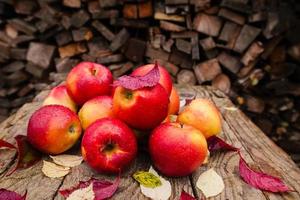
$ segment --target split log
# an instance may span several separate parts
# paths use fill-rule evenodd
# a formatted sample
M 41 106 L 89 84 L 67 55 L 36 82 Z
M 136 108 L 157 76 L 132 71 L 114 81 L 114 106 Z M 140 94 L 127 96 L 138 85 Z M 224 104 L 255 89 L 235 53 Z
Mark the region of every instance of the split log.
M 237 39 L 235 45 L 233 49 L 234 50 L 240 53 L 244 52 L 244 51 L 255 39 L 261 31 L 260 29 L 249 25 L 244 25 L 240 33 L 240 34 Z
M 110 50 L 114 52 L 121 48 L 127 41 L 128 40 L 130 36 L 128 31 L 124 28 L 116 35 L 115 36 L 112 42 L 109 47 Z
M 207 14 L 199 13 L 195 18 L 193 22 L 193 25 L 194 29 L 202 33 L 206 34 L 210 36 L 218 36 L 219 33 L 222 26 L 222 21 L 219 17 L 215 16 L 205 15 Z
M 195 85 L 197 82 L 196 78 L 193 72 L 194 71 L 188 70 L 183 69 L 183 70 L 180 71 L 177 76 L 177 83 L 180 84 L 185 85 L 183 84 L 188 85 Z
M 245 17 L 239 14 L 224 8 L 221 8 L 218 14 L 219 16 L 229 20 L 240 25 L 244 25 L 246 20 Z
M 216 88 L 217 89 L 218 89 L 226 94 L 228 94 L 230 92 L 231 86 L 231 82 L 228 76 L 224 74 L 219 74 L 219 75 L 215 77 L 212 81 L 212 87 Z
M 213 59 L 200 63 L 197 65 L 193 67 L 194 71 L 195 74 L 197 79 L 200 84 L 204 82 L 213 80 L 215 77 L 221 73 L 222 73 L 221 68 L 219 64 L 217 59 Z
M 231 55 L 225 52 L 221 52 L 223 53 L 219 54 L 218 58 L 217 58 L 220 64 L 222 65 L 231 72 L 235 74 L 240 70 L 241 64 L 239 60 L 240 59 L 234 56 L 231 56 Z
M 46 69 L 48 68 L 51 62 L 52 56 L 54 55 L 55 47 L 53 46 L 41 43 L 31 42 L 29 46 L 29 47 L 26 58 L 29 62 L 31 62 L 36 65 L 42 67 L 40 68 Z
M 125 51 L 125 56 L 130 60 L 136 62 L 142 62 L 145 54 L 147 43 L 142 40 L 135 38 L 131 38 L 128 40 L 128 44 Z
M 82 43 L 73 43 L 60 47 L 59 48 L 59 54 L 61 58 L 70 57 L 86 52 L 87 50 L 86 46 Z

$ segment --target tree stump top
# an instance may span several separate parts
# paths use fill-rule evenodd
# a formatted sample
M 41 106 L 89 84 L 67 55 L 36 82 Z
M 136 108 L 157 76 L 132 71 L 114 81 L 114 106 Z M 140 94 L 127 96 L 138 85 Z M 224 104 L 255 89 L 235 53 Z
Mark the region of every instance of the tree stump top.
M 223 123 L 223 130 L 220 136 L 229 143 L 241 148 L 241 151 L 245 159 L 250 165 L 255 163 L 255 167 L 259 170 L 281 178 L 294 192 L 274 194 L 256 189 L 245 183 L 240 177 L 238 171 L 238 164 L 239 158 L 237 153 L 231 152 L 226 153 L 222 152 L 216 153 L 211 156 L 208 163 L 202 166 L 194 173 L 190 177 L 176 178 L 166 178 L 172 184 L 172 194 L 170 199 L 179 199 L 182 189 L 200 199 L 204 198 L 200 190 L 195 187 L 197 179 L 201 173 L 213 167 L 219 175 L 221 175 L 225 184 L 225 189 L 221 194 L 212 199 L 254 199 L 258 200 L 271 199 L 300 199 L 300 170 L 287 154 L 277 146 L 238 109 L 226 109 L 234 106 L 232 103 L 224 94 L 209 87 L 192 87 L 178 86 L 179 91 L 184 91 L 195 92 L 198 98 L 202 97 L 211 99 L 217 106 L 222 113 Z M 69 188 L 75 185 L 80 181 L 86 181 L 92 176 L 96 178 L 113 180 L 114 176 L 109 176 L 97 173 L 91 170 L 84 161 L 81 165 L 73 168 L 69 174 L 61 178 L 49 178 L 43 175 L 41 170 L 42 166 L 42 161 L 27 169 L 18 170 L 9 176 L 4 175 L 12 167 L 16 158 L 15 151 L 6 149 L 0 149 L 0 188 L 5 188 L 23 194 L 27 190 L 27 200 L 54 199 L 64 199 L 57 191 Z M 27 124 L 31 114 L 41 106 L 41 102 L 50 91 L 44 91 L 37 96 L 32 103 L 28 103 L 19 109 L 17 113 L 11 116 L 0 125 L 0 138 L 14 143 L 14 136 L 21 134 L 26 135 Z M 138 170 L 148 170 L 151 164 L 149 156 L 144 153 L 139 153 L 138 157 L 130 167 L 121 176 L 121 181 L 118 189 L 112 199 L 148 199 L 141 193 L 139 185 L 132 177 L 132 174 Z

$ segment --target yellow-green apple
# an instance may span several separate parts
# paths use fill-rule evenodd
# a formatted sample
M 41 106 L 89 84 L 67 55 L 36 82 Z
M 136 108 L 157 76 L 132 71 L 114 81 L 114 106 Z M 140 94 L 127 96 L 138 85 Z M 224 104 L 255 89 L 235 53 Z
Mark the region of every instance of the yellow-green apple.
M 159 83 L 152 87 L 144 87 L 139 89 L 133 90 L 127 89 L 121 86 L 118 86 L 115 91 L 113 98 L 113 111 L 115 116 L 134 128 L 143 130 L 147 130 L 155 128 L 158 125 L 166 118 L 168 110 L 169 97 L 165 89 L 164 89 Z
M 109 69 L 100 64 L 89 62 L 81 62 L 72 69 L 68 75 L 66 81 L 66 85 L 69 93 L 74 100 L 77 104 L 82 105 L 87 101 L 97 96 L 104 95 L 109 95 L 111 90 L 111 85 L 113 81 L 112 75 Z
M 29 141 L 34 147 L 43 152 L 49 154 L 59 154 L 71 148 L 76 142 L 79 138 L 82 130 L 79 119 L 75 113 L 66 107 L 59 105 L 48 105 L 42 107 L 35 112 L 34 112 L 29 121 L 27 131 L 27 136 Z
M 117 173 L 121 171 L 131 163 L 136 156 L 137 150 L 137 144 L 135 136 L 133 132 L 125 123 L 118 119 L 110 118 L 103 118 L 98 120 L 92 124 L 87 128 L 83 137 L 81 147 L 82 155 L 85 161 L 94 169 L 100 172 L 111 173 Z
M 173 115 L 178 114 L 180 103 L 179 95 L 178 94 L 176 89 L 174 88 L 176 87 L 172 87 L 172 90 L 169 98 L 170 102 L 168 106 L 168 115 Z
M 94 122 L 99 119 L 107 117 L 113 117 L 112 104 L 112 97 L 108 96 L 99 96 L 87 101 L 81 108 L 78 114 L 83 129 L 85 129 Z
M 44 107 L 46 105 L 61 105 L 67 107 L 76 113 L 77 111 L 77 106 L 76 104 L 70 96 L 67 91 L 67 89 L 65 85 L 59 85 L 61 86 L 57 86 L 52 89 L 49 94 L 46 98 L 43 103 Z
M 158 65 L 160 77 L 159 82 L 167 92 L 168 96 L 169 95 L 171 94 L 172 86 L 172 80 L 170 75 L 167 70 L 163 67 L 157 64 Z M 145 75 L 154 68 L 155 64 L 146 64 L 148 65 L 141 66 L 137 68 L 133 71 L 131 75 L 136 76 L 143 76 Z
M 207 139 L 211 136 L 219 134 L 221 132 L 222 126 L 221 118 L 219 110 L 216 107 L 210 100 L 206 99 L 196 99 L 190 102 L 190 104 L 186 106 L 183 110 L 178 116 L 177 120 L 181 123 L 190 125 L 196 128 L 202 132 Z
M 206 157 L 207 151 L 207 143 L 205 138 L 201 132 L 197 129 L 191 126 L 187 125 L 182 125 L 178 123 L 164 123 L 154 129 L 149 139 L 149 151 L 153 162 L 155 167 L 163 174 L 167 176 L 177 177 L 182 176 L 186 176 L 190 174 L 198 168 L 202 164 Z

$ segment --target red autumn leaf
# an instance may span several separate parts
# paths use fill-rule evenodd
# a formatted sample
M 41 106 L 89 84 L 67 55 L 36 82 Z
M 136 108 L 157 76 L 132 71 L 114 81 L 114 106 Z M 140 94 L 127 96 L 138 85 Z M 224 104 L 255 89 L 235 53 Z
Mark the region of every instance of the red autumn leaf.
M 101 200 L 109 198 L 115 193 L 119 185 L 120 180 L 120 176 L 113 182 L 111 182 L 103 180 L 98 180 L 93 178 L 89 180 L 84 182 L 82 181 L 80 181 L 78 185 L 72 188 L 64 190 L 62 190 L 58 191 L 66 198 L 70 195 L 75 191 L 79 189 L 82 189 L 87 187 L 91 184 L 93 184 L 93 191 L 95 195 L 95 200 Z
M 197 200 L 189 194 L 183 190 L 182 191 L 180 196 L 180 200 Z
M 17 159 L 17 163 L 15 166 L 7 175 L 11 175 L 12 173 L 18 169 L 22 169 L 27 168 L 33 165 L 38 162 L 41 158 L 41 153 L 34 149 L 29 143 L 26 136 L 22 135 L 17 135 L 15 138 L 15 139 L 17 143 L 17 148 L 18 154 Z
M 208 147 L 209 151 L 211 152 L 219 150 L 238 151 L 240 149 L 238 148 L 237 148 L 227 143 L 220 138 L 216 136 L 212 136 L 207 139 Z
M 5 141 L 0 139 L 0 148 L 3 147 L 14 149 L 15 149 L 17 148 L 13 145 Z
M 109 198 L 113 196 L 113 195 L 116 191 L 119 185 L 120 181 L 120 176 L 118 176 L 118 177 L 113 183 L 105 181 L 95 181 L 93 184 L 93 190 L 95 194 L 95 200 L 101 200 Z
M 1 188 L 0 191 L 0 199 L 3 200 L 25 200 L 26 198 L 27 192 L 27 190 L 23 196 L 22 196 L 19 194 L 13 191 L 11 191 Z
M 129 75 L 131 76 L 125 75 L 120 77 L 114 82 L 114 86 L 121 86 L 127 89 L 134 90 L 139 89 L 145 87 L 152 87 L 156 85 L 159 81 L 160 79 L 160 75 L 158 65 L 156 62 L 155 65 L 148 73 L 143 76 L 137 76 Z
M 282 180 L 276 177 L 260 172 L 255 171 L 251 169 L 244 159 L 242 157 L 240 153 L 239 152 L 240 157 L 239 166 L 239 171 L 240 175 L 245 182 L 258 189 L 259 189 L 272 192 L 284 192 L 293 191 L 287 187 L 282 181 Z

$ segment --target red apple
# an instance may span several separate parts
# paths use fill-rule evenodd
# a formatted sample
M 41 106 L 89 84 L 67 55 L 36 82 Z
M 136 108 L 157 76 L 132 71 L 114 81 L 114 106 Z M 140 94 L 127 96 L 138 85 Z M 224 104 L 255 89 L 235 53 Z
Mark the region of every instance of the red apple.
M 165 89 L 158 83 L 155 87 L 146 87 L 135 90 L 126 89 L 121 86 L 117 87 L 114 94 L 113 99 L 113 111 L 115 116 L 120 119 L 126 123 L 130 126 L 137 129 L 146 130 L 153 129 L 163 121 L 167 115 L 169 101 L 169 97 Z
M 66 107 L 59 105 L 47 105 L 34 112 L 29 121 L 27 131 L 27 136 L 29 141 L 34 147 L 43 152 L 49 154 L 59 154 L 71 148 L 76 142 L 79 138 L 81 134 L 81 127 L 80 122 L 76 114 L 72 111 Z
M 159 65 L 158 64 L 160 74 L 160 78 L 159 82 L 167 92 L 168 95 L 170 95 L 172 90 L 172 80 L 170 75 L 167 70 L 163 67 Z M 143 76 L 147 74 L 150 70 L 152 70 L 155 65 L 156 64 L 146 64 L 148 65 L 141 66 L 137 68 L 133 71 L 131 75 L 138 76 Z
M 113 117 L 112 104 L 112 97 L 108 96 L 99 96 L 87 101 L 81 108 L 78 114 L 79 117 L 82 125 L 82 128 L 85 129 L 94 122 L 99 119 L 107 117 Z
M 150 136 L 149 143 L 149 151 L 155 167 L 162 173 L 167 176 L 186 176 L 190 174 L 198 168 L 202 164 L 206 157 L 207 151 L 207 143 L 205 138 L 200 131 L 193 127 L 188 125 L 181 125 L 178 123 L 164 123 L 159 126 L 154 130 Z
M 66 81 L 66 85 L 69 93 L 74 100 L 77 104 L 82 105 L 87 101 L 97 96 L 104 95 L 109 95 L 111 90 L 111 86 L 113 79 L 111 72 L 107 68 L 102 65 L 96 63 L 88 62 L 81 62 L 71 70 L 67 77 Z
M 88 127 L 83 137 L 82 142 L 81 148 L 83 157 L 86 162 L 94 169 L 100 172 L 111 173 L 117 173 L 121 171 L 132 162 L 136 155 L 137 151 L 137 144 L 135 136 L 133 132 L 126 124 L 121 121 L 117 119 L 109 118 L 104 118 L 99 120 L 98 120 Z
M 77 111 L 77 106 L 76 104 L 70 96 L 67 91 L 67 89 L 65 85 L 59 85 L 61 86 L 54 87 L 50 92 L 46 99 L 44 100 L 43 105 L 61 105 L 67 107 L 76 113 Z

